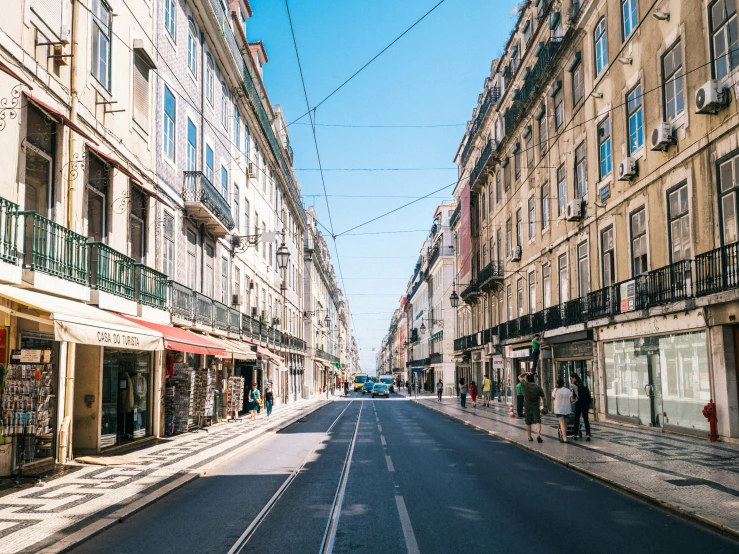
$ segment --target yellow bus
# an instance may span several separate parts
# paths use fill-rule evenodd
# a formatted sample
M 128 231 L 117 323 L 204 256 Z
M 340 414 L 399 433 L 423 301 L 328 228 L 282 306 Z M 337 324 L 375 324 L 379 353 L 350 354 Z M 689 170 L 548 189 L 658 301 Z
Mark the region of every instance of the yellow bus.
M 353 390 L 356 391 L 361 390 L 367 381 L 368 377 L 366 373 L 359 373 L 354 376 Z

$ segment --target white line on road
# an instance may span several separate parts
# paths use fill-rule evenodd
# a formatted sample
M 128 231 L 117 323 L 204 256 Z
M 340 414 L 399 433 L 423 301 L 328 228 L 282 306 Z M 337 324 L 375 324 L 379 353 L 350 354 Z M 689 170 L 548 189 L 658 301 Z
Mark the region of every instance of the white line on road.
M 394 467 L 390 456 L 388 455 L 386 455 L 386 461 L 389 473 L 390 472 L 394 472 Z
M 385 439 L 383 435 L 380 436 L 381 443 L 383 446 L 387 446 L 386 440 Z
M 395 497 L 407 549 L 408 554 L 420 554 L 420 551 L 413 530 L 408 512 L 404 500 L 402 496 L 397 496 Z
M 382 426 L 378 424 L 378 426 L 377 426 L 380 433 L 382 433 Z

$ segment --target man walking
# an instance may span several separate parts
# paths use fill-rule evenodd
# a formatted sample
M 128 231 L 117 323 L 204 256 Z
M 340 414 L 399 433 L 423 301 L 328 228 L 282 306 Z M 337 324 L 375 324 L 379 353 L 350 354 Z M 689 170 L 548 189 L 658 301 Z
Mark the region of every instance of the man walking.
M 539 364 L 540 352 L 540 334 L 535 334 L 532 340 L 531 345 L 532 371 L 531 373 L 535 376 Z
M 438 382 L 436 387 L 437 389 L 437 394 L 439 402 L 442 402 L 443 384 L 441 377 Z
M 525 383 L 523 384 L 525 416 L 525 421 L 527 432 L 527 437 L 529 441 L 533 441 L 531 434 L 531 426 L 536 424 L 537 440 L 538 443 L 542 443 L 541 432 L 541 424 L 540 399 L 543 403 L 543 407 L 546 408 L 546 398 L 543 389 L 535 383 L 533 374 L 527 374 Z
M 482 385 L 483 385 L 483 406 L 489 406 L 490 404 L 493 386 L 491 381 L 488 376 L 488 374 L 485 374 Z
M 518 381 L 515 387 L 516 394 L 517 414 L 519 418 L 524 418 L 523 408 L 524 410 L 524 388 L 525 374 L 518 375 Z
M 591 401 L 591 394 L 588 387 L 582 381 L 579 375 L 572 373 L 570 379 L 572 384 L 571 388 L 575 397 L 575 439 L 579 438 L 580 421 L 581 415 L 584 421 L 586 437 L 586 441 L 591 441 L 591 433 L 589 421 L 589 412 Z

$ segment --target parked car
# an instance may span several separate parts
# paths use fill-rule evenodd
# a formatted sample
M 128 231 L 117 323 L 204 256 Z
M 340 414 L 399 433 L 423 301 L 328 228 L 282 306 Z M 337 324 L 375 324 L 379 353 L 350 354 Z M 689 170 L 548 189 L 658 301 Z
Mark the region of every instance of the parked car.
M 372 391 L 372 399 L 376 396 L 383 396 L 389 398 L 390 395 L 389 386 L 383 383 L 378 383 L 373 387 Z
M 363 385 L 362 392 L 363 395 L 369 392 L 370 394 L 373 390 L 374 385 L 375 387 L 375 382 L 368 381 Z

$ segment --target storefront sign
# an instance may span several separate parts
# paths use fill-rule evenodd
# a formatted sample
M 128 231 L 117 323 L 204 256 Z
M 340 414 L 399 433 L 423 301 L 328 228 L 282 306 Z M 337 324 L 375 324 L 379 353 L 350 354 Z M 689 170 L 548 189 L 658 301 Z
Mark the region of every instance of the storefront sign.
M 477 362 L 483 361 L 482 360 L 482 351 L 472 352 L 472 361 Z
M 497 355 L 492 357 L 492 364 L 493 370 L 502 370 L 504 367 L 504 358 L 501 356 Z
M 506 346 L 506 358 L 524 358 L 530 356 L 530 348 L 523 348 L 514 350 L 512 346 Z
M 103 328 L 63 321 L 55 321 L 56 340 L 92 345 L 96 345 L 113 348 L 135 350 L 160 350 L 164 346 L 161 336 Z
M 20 353 L 20 357 L 19 359 L 20 363 L 28 363 L 32 364 L 37 363 L 41 363 L 42 350 L 31 350 L 23 349 Z
M 622 313 L 635 310 L 635 280 L 631 280 L 620 285 L 620 293 L 621 303 L 620 310 Z
M 559 360 L 565 359 L 586 358 L 592 358 L 594 354 L 594 345 L 593 341 L 579 341 L 575 342 L 553 345 L 554 352 L 553 357 Z

